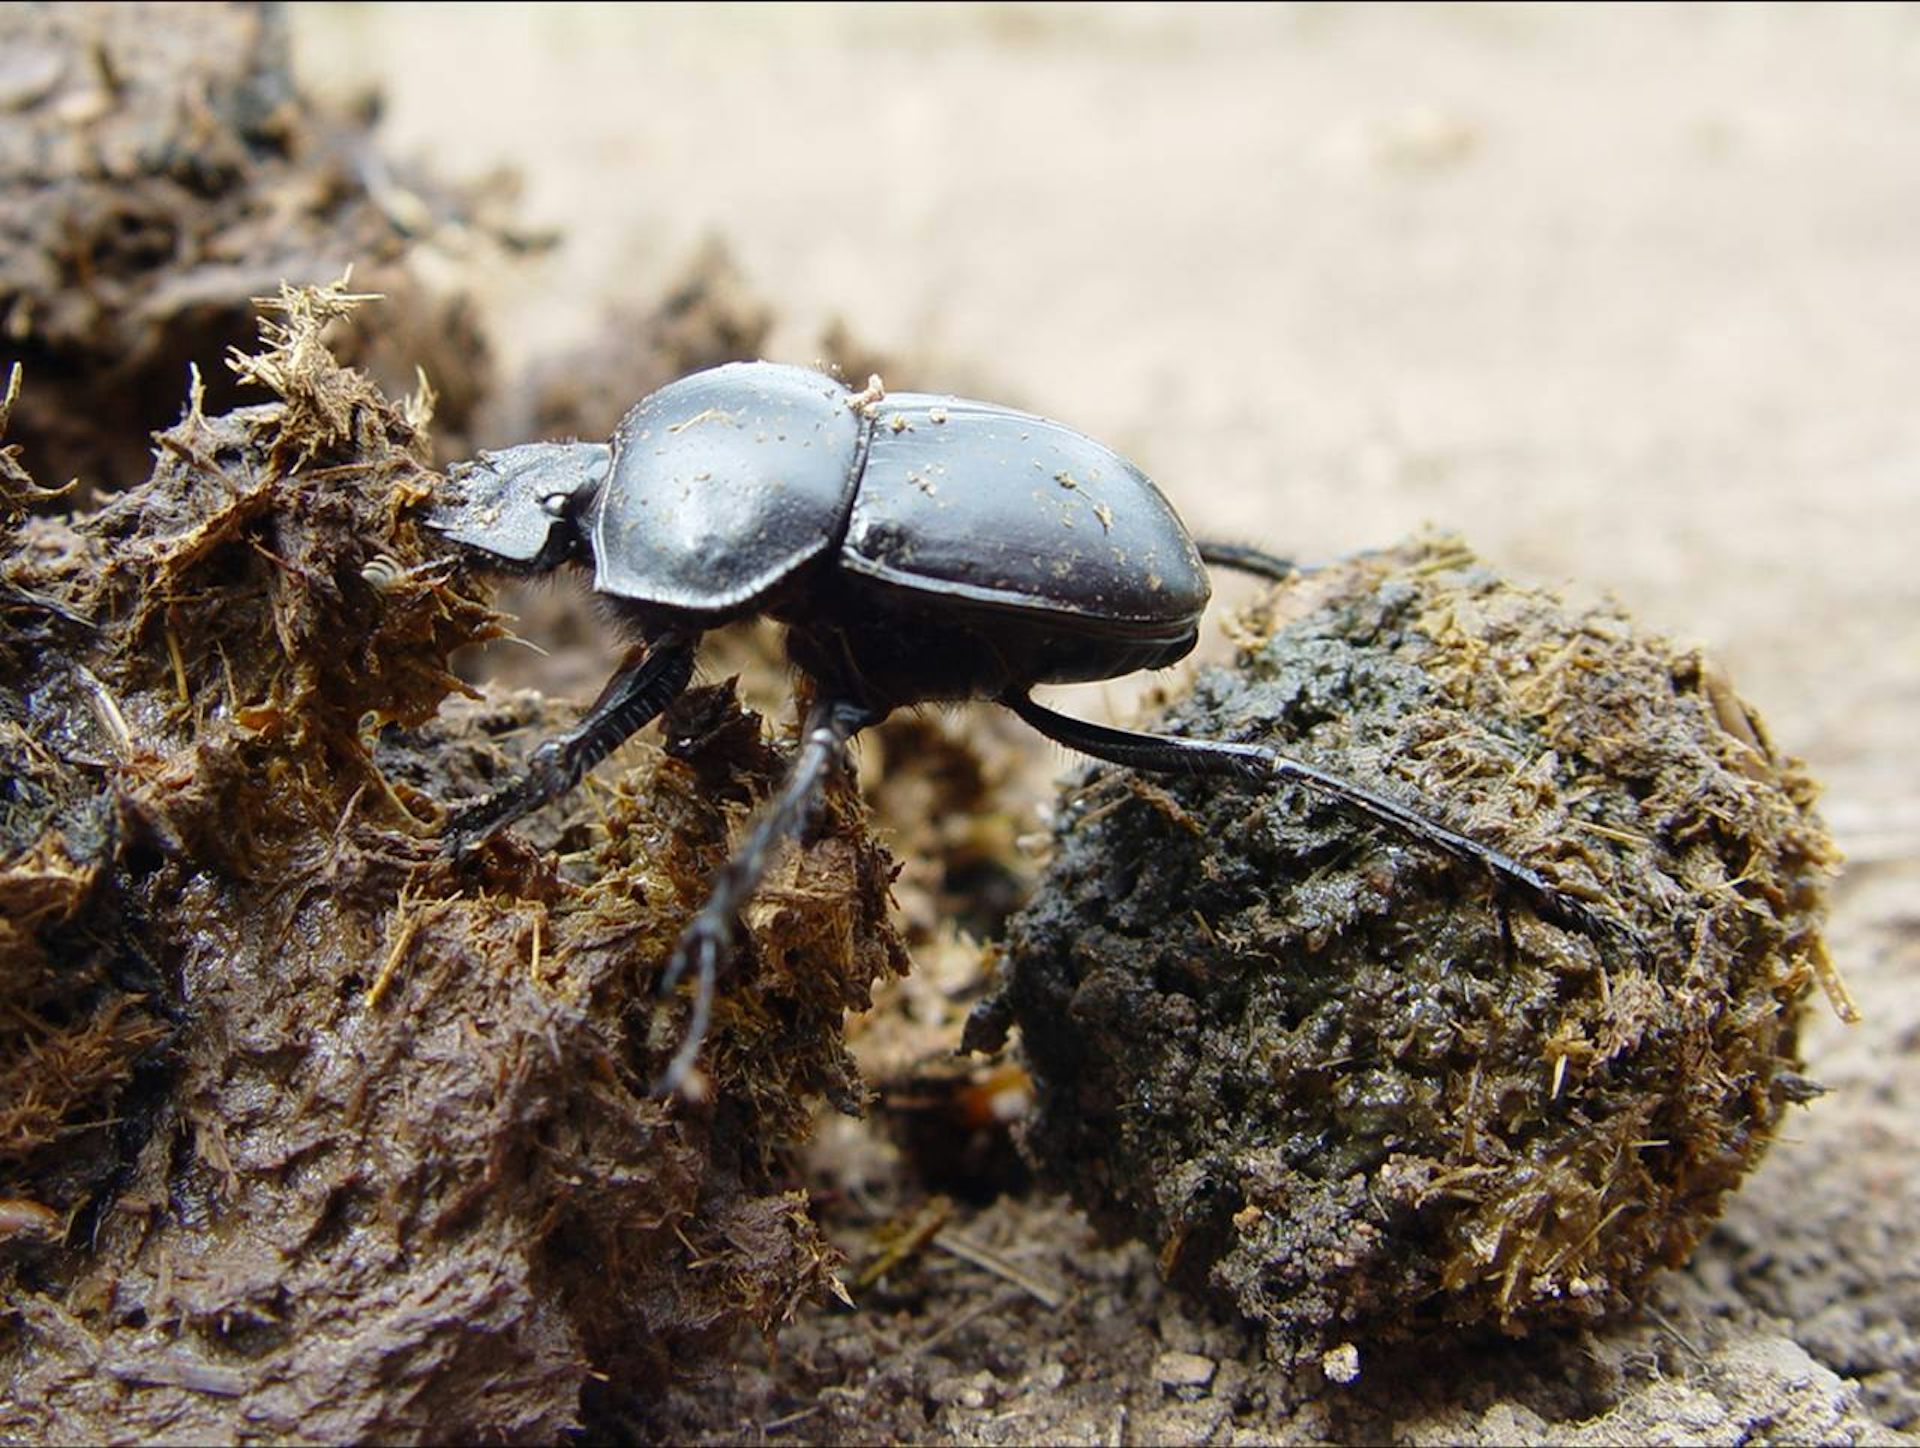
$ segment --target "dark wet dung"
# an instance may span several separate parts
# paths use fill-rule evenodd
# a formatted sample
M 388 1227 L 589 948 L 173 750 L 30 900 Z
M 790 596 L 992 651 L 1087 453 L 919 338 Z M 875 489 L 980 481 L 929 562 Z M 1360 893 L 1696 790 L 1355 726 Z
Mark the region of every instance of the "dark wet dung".
M 1788 1104 L 1818 1090 L 1799 1075 L 1795 1023 L 1815 977 L 1830 976 L 1819 932 L 1834 850 L 1811 806 L 1813 788 L 1707 662 L 1638 631 L 1611 607 L 1576 608 L 1505 581 L 1443 538 L 1325 570 L 1277 596 L 1233 668 L 1209 670 L 1165 716 L 1177 733 L 1265 742 L 1352 778 L 1378 783 L 1541 870 L 1620 922 L 1623 933 L 1581 933 L 1545 923 L 1478 873 L 1295 789 L 1272 794 L 1090 771 L 1063 815 L 1052 869 L 1011 933 L 1004 995 L 1040 1087 L 1031 1154 L 1106 1227 L 1153 1243 L 1167 1274 L 1263 1323 L 1278 1357 L 1445 1323 L 1489 1322 L 1507 1330 L 1598 1316 L 1630 1303 L 1654 1270 L 1683 1261 L 1774 1133 Z

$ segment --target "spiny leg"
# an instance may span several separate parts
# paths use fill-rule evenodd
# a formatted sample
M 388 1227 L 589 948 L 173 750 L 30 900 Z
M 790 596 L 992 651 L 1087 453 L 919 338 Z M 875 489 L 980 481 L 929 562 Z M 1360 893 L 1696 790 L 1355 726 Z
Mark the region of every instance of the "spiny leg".
M 453 814 L 444 830 L 443 851 L 463 859 L 498 830 L 572 789 L 584 775 L 639 729 L 656 717 L 685 689 L 692 676 L 697 639 L 671 637 L 628 655 L 628 663 L 612 676 L 593 705 L 571 729 L 536 747 L 519 779 Z
M 1075 719 L 1040 706 L 1023 693 L 1010 693 L 1000 700 L 1027 723 L 1053 740 L 1094 757 L 1127 767 L 1154 772 L 1230 776 L 1263 783 L 1294 782 L 1321 793 L 1454 857 L 1481 866 L 1518 893 L 1542 916 L 1588 935 L 1616 934 L 1620 928 L 1531 868 L 1503 853 L 1441 824 L 1421 812 L 1331 774 L 1293 760 L 1266 746 L 1143 734 Z
M 795 762 L 775 802 L 756 820 L 746 842 L 716 875 L 706 902 L 684 930 L 656 990 L 661 996 L 672 990 L 691 968 L 695 977 L 694 1001 L 685 1039 L 654 1088 L 656 1096 L 668 1096 L 679 1088 L 696 1060 L 709 1023 L 718 969 L 733 941 L 734 921 L 761 881 L 780 842 L 804 834 L 818 808 L 826 781 L 844 758 L 852 736 L 882 718 L 879 712 L 850 703 L 822 701 L 810 710 Z
M 1293 576 L 1301 570 L 1292 562 L 1252 546 L 1215 540 L 1196 540 L 1196 548 L 1203 562 L 1211 567 L 1221 567 L 1277 582 Z

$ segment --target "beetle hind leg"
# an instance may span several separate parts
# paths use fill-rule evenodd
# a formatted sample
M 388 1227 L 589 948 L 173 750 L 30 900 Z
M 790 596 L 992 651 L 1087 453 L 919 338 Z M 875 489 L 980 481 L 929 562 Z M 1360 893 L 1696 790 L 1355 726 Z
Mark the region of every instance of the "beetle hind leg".
M 1291 578 L 1301 571 L 1297 564 L 1253 546 L 1217 540 L 1195 540 L 1196 549 L 1203 562 L 1210 567 L 1220 567 L 1276 582 Z
M 795 762 L 777 798 L 755 822 L 746 841 L 717 874 L 705 903 L 682 933 L 657 988 L 657 995 L 667 995 L 691 972 L 694 979 L 692 1007 L 682 1043 L 653 1089 L 655 1096 L 669 1096 L 682 1085 L 698 1057 L 710 1019 L 718 971 L 734 943 L 735 919 L 761 882 L 780 842 L 804 835 L 817 812 L 830 774 L 845 760 L 850 740 L 862 729 L 878 721 L 883 712 L 845 701 L 821 701 L 810 709 Z
M 1496 880 L 1522 897 L 1542 917 L 1595 938 L 1620 934 L 1622 926 L 1511 856 L 1442 824 L 1418 810 L 1332 774 L 1291 759 L 1268 746 L 1154 735 L 1119 729 L 1061 715 L 1017 691 L 999 700 L 1042 734 L 1070 748 L 1123 767 L 1158 773 L 1226 776 L 1259 783 L 1297 783 L 1446 854 L 1487 870 Z
M 572 729 L 541 744 L 530 757 L 524 772 L 509 785 L 453 813 L 443 831 L 443 850 L 457 859 L 466 857 L 499 830 L 572 789 L 586 773 L 665 709 L 686 687 L 693 674 L 695 641 L 675 638 L 658 642 L 611 677 L 598 699 Z

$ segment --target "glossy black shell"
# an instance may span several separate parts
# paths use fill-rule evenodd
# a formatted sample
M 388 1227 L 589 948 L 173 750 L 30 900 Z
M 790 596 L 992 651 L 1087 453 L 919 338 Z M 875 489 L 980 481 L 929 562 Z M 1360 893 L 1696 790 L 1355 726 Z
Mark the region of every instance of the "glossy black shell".
M 1061 618 L 1131 634 L 1179 634 L 1191 628 L 1209 598 L 1209 580 L 1184 526 L 1152 482 L 1116 452 L 1057 422 L 978 402 L 919 394 L 898 394 L 880 403 L 841 558 L 843 566 L 866 577 L 999 608 Z
M 1209 594 L 1208 576 L 1183 524 L 1149 478 L 1109 448 L 1059 423 L 988 404 L 926 394 L 897 394 L 867 405 L 830 377 L 801 368 L 751 362 L 717 368 L 672 383 L 636 406 L 615 432 L 611 469 L 587 520 L 598 591 L 648 619 L 677 615 L 697 624 L 764 610 L 789 622 L 795 660 L 835 686 L 888 704 L 996 694 L 1019 685 L 1105 678 L 1172 662 L 1190 650 Z
M 722 614 L 748 608 L 839 541 L 857 482 L 863 425 L 839 382 L 797 367 L 758 363 L 729 365 L 685 377 L 648 396 L 625 417 L 613 435 L 611 469 L 589 522 L 597 592 L 644 605 Z

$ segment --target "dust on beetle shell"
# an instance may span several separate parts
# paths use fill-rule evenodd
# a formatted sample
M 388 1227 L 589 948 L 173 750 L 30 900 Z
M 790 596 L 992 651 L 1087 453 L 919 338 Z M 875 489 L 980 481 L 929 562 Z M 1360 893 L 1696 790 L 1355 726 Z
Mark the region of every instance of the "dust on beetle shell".
M 1274 1355 L 1286 1360 L 1356 1336 L 1397 1336 L 1438 1322 L 1495 1324 L 1509 1333 L 1622 1308 L 1658 1268 L 1682 1262 L 1804 1090 L 1795 1038 L 1803 1001 L 1816 977 L 1835 984 L 1819 934 L 1835 854 L 1799 763 L 1775 753 L 1750 709 L 1729 730 L 1729 693 L 1715 671 L 1604 606 L 1577 608 L 1499 578 L 1454 539 L 1429 538 L 1319 571 L 1273 593 L 1252 621 L 1234 666 L 1209 670 L 1167 710 L 1166 726 L 1194 737 L 1256 740 L 1415 800 L 1618 916 L 1639 943 L 1588 938 L 1541 922 L 1480 874 L 1310 796 L 1088 770 L 1064 809 L 1047 879 L 1012 929 L 1003 989 L 1038 1085 L 1029 1152 L 1107 1228 L 1154 1243 L 1166 1275 L 1265 1323 Z

